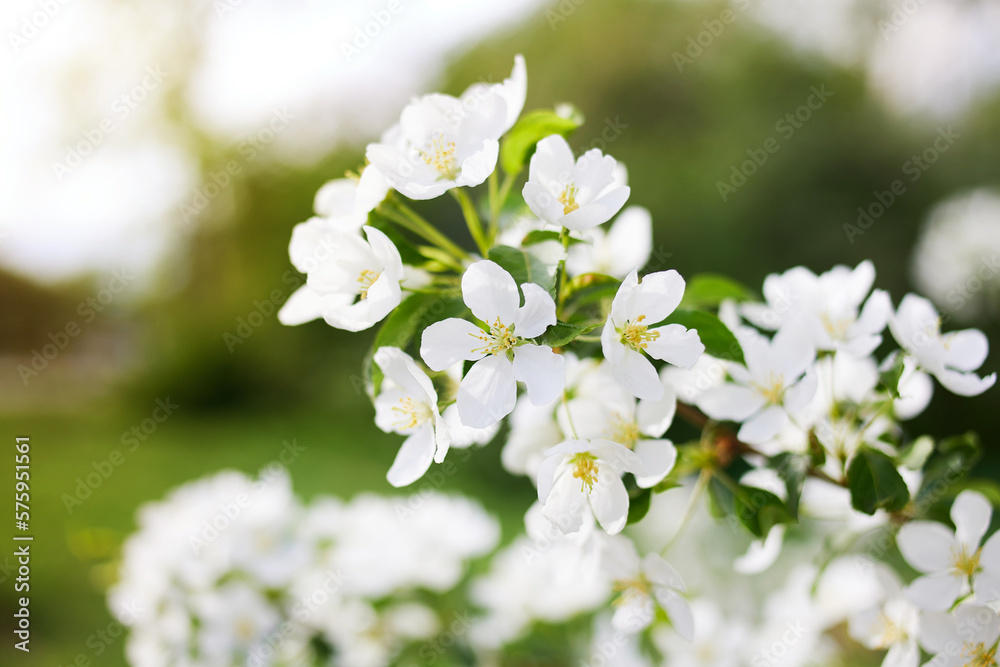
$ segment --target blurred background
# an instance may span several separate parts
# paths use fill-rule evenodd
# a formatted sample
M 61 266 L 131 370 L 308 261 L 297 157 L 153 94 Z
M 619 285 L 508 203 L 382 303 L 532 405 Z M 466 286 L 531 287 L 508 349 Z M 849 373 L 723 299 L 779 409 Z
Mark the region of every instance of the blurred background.
M 363 164 L 364 145 L 390 125 L 411 95 L 437 90 L 457 94 L 472 82 L 504 79 L 517 52 L 526 55 L 529 78 L 527 110 L 573 101 L 588 119 L 571 142 L 577 153 L 596 146 L 628 165 L 633 203 L 650 208 L 656 227 L 654 260 L 683 273 L 723 272 L 758 289 L 765 275 L 801 264 L 818 271 L 871 258 L 895 302 L 914 289 L 935 300 L 949 328 L 979 327 L 1000 342 L 1000 4 L 984 0 L 732 0 L 408 1 L 192 0 L 18 0 L 3 3 L 0 181 L 0 418 L 5 439 L 28 435 L 32 442 L 33 642 L 28 664 L 67 665 L 83 656 L 97 665 L 123 665 L 122 642 L 103 599 L 121 541 L 135 526 L 135 508 L 187 480 L 225 468 L 254 472 L 283 455 L 300 496 L 392 491 L 384 477 L 400 440 L 377 431 L 359 381 L 360 359 L 373 334 L 348 335 L 318 321 L 295 329 L 279 326 L 274 313 L 302 280 L 287 261 L 291 226 L 311 216 L 313 195 L 323 183 Z M 440 481 L 440 489 L 471 491 L 502 519 L 507 539 L 515 533 L 534 492 L 528 481 L 502 472 L 498 446 L 476 452 L 459 475 Z M 979 431 L 988 454 L 980 473 L 1000 477 L 996 392 L 962 400 L 939 389 L 929 411 L 910 424 L 913 434 Z M 469 247 L 457 206 L 445 197 L 420 208 Z M 13 608 L 11 560 L 0 554 L 0 603 Z M 13 658 L 10 642 L 3 642 L 0 663 Z M 995 345 L 983 374 L 999 366 Z

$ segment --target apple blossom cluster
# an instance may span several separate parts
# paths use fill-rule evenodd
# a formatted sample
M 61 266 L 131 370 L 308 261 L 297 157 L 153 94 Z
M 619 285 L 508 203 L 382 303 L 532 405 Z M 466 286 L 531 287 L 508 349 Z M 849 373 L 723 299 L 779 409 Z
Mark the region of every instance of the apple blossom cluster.
M 294 228 L 289 257 L 307 281 L 278 314 L 285 325 L 316 320 L 353 332 L 378 327 L 363 370 L 378 429 L 404 438 L 386 478 L 396 488 L 414 483 L 455 448 L 499 446 L 502 466 L 533 484 L 538 500 L 525 516 L 526 533 L 509 543 L 470 588 L 470 600 L 484 613 L 470 631 L 470 642 L 498 663 L 506 647 L 530 640 L 536 627 L 587 622 L 596 646 L 615 649 L 601 664 L 810 665 L 862 660 L 854 650 L 886 651 L 884 665 L 997 665 L 1000 538 L 987 536 L 997 484 L 970 476 L 981 451 L 974 433 L 945 437 L 915 432 L 911 420 L 926 409 L 936 390 L 971 398 L 992 388 L 997 373 L 981 374 L 990 346 L 978 329 L 948 331 L 932 302 L 912 293 L 897 301 L 877 286 L 871 261 L 817 273 L 801 266 L 767 277 L 759 293 L 731 278 L 706 272 L 684 278 L 653 250 L 651 216 L 633 204 L 625 167 L 597 148 L 575 155 L 567 139 L 583 122 L 571 106 L 523 113 L 528 73 L 519 55 L 509 78 L 495 84 L 475 84 L 458 97 L 435 93 L 414 99 L 367 153 L 361 173 L 327 183 L 316 196 L 316 216 Z M 455 239 L 420 215 L 418 201 L 451 196 L 469 234 Z
M 464 579 L 469 561 L 494 550 L 500 534 L 496 521 L 470 500 L 433 493 L 394 499 L 362 494 L 349 502 L 326 496 L 305 507 L 293 494 L 284 471 L 272 471 L 254 480 L 238 472 L 226 472 L 176 488 L 165 500 L 141 508 L 138 531 L 125 542 L 119 581 L 109 593 L 109 606 L 129 632 L 125 655 L 135 667 L 244 665 L 250 667 L 334 664 L 355 667 L 383 666 L 446 630 L 453 621 L 439 601 Z

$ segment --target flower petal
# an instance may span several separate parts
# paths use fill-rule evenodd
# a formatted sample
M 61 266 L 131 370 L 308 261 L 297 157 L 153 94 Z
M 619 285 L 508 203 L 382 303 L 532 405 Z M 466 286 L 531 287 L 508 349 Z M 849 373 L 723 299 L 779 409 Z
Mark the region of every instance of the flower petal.
M 278 313 L 278 321 L 285 325 L 292 326 L 309 322 L 322 317 L 323 310 L 350 305 L 353 299 L 350 295 L 338 294 L 323 295 L 317 292 L 307 285 L 303 285 L 290 296 Z
M 662 360 L 686 369 L 692 368 L 705 350 L 696 330 L 690 330 L 678 324 L 671 324 L 651 330 L 660 335 L 654 340 L 649 341 L 645 350 L 651 357 Z
M 594 513 L 595 517 L 603 529 L 609 534 L 618 534 L 624 527 L 627 520 L 629 504 L 628 494 L 620 477 L 610 466 L 600 465 L 597 474 L 597 479 L 589 495 L 589 501 Z
M 676 632 L 687 641 L 693 641 L 694 635 L 694 620 L 690 606 L 684 598 L 670 589 L 663 587 L 653 589 L 657 599 L 665 610 Z
M 942 336 L 946 346 L 946 352 L 944 362 L 946 366 L 962 371 L 973 371 L 979 368 L 986 359 L 989 349 L 989 343 L 982 331 L 975 329 L 970 329 L 947 333 Z
M 652 599 L 648 595 L 626 591 L 616 602 L 617 606 L 611 620 L 612 627 L 620 633 L 633 634 L 640 632 L 651 624 L 655 616 L 655 606 Z
M 497 264 L 489 260 L 483 260 L 470 265 L 462 279 L 462 288 L 464 301 L 478 319 L 489 325 L 493 325 L 498 319 L 501 324 L 508 326 L 514 323 L 520 301 L 520 296 L 515 282 L 509 273 Z
M 653 438 L 660 438 L 670 426 L 675 415 L 677 401 L 675 391 L 672 385 L 664 383 L 664 394 L 659 400 L 643 400 L 638 402 L 635 413 L 636 421 L 641 433 Z
M 446 370 L 461 361 L 475 361 L 483 358 L 482 343 L 483 331 L 472 323 L 458 318 L 450 318 L 432 324 L 424 330 L 421 340 L 420 355 L 429 368 L 438 372 Z
M 756 392 L 746 387 L 731 383 L 728 383 L 708 389 L 697 399 L 697 407 L 712 419 L 720 420 L 743 421 L 764 407 L 766 400 Z
M 647 325 L 653 325 L 662 321 L 676 309 L 683 297 L 686 285 L 682 276 L 675 270 L 669 270 L 649 274 L 643 277 L 636 288 L 631 290 L 625 312 L 626 319 L 634 321 L 641 316 L 645 316 Z
M 906 597 L 922 609 L 933 611 L 945 611 L 951 608 L 961 592 L 963 581 L 963 577 L 947 574 L 941 575 L 929 575 L 917 578 L 905 590 Z
M 740 429 L 737 438 L 749 444 L 764 444 L 776 435 L 788 422 L 787 414 L 783 407 L 771 405 L 758 413 L 743 424 Z
M 958 494 L 952 506 L 950 515 L 956 527 L 956 538 L 962 544 L 968 546 L 970 551 L 977 549 L 990 524 L 992 513 L 992 507 L 988 500 L 980 493 L 969 489 Z
M 613 363 L 612 373 L 621 386 L 638 398 L 649 400 L 658 400 L 662 397 L 665 390 L 653 365 L 643 354 L 623 346 L 624 353 L 619 362 Z
M 641 488 L 651 488 L 660 482 L 673 468 L 677 459 L 677 450 L 670 440 L 641 440 L 635 444 L 634 451 L 641 461 L 645 474 L 636 474 L 636 483 Z
M 434 458 L 435 448 L 432 424 L 429 422 L 419 428 L 404 441 L 387 475 L 388 482 L 397 488 L 409 485 L 419 479 L 429 468 Z
M 516 335 L 521 338 L 530 339 L 541 335 L 550 326 L 556 324 L 556 305 L 550 294 L 542 287 L 533 283 L 525 283 L 521 287 L 525 302 L 523 306 L 518 309 L 513 320 Z
M 488 428 L 508 415 L 513 409 L 516 402 L 516 382 L 511 362 L 505 357 L 493 355 L 480 360 L 474 364 L 460 384 L 457 399 L 459 414 L 462 423 L 473 428 Z
M 456 186 L 474 187 L 484 182 L 495 169 L 499 152 L 499 142 L 495 139 L 487 139 L 482 142 L 482 147 L 462 162 L 460 175 L 456 180 Z
M 950 566 L 953 549 L 957 546 L 954 533 L 940 523 L 925 521 L 913 521 L 904 525 L 897 534 L 897 544 L 903 556 L 912 567 L 923 573 L 937 573 L 946 571 Z
M 686 591 L 686 585 L 680 574 L 664 559 L 658 553 L 652 552 L 643 557 L 641 564 L 642 571 L 651 582 L 663 586 L 682 592 Z
M 947 369 L 937 371 L 934 375 L 944 387 L 954 394 L 962 396 L 976 396 L 983 393 L 994 385 L 996 381 L 996 372 L 982 378 L 971 372 L 963 373 Z
M 527 344 L 514 348 L 513 373 L 516 379 L 525 383 L 530 401 L 536 405 L 547 405 L 559 397 L 565 387 L 565 360 L 563 356 L 556 353 L 550 347 Z
M 429 405 L 437 405 L 437 394 L 429 377 L 417 366 L 412 358 L 400 349 L 395 347 L 380 347 L 374 354 L 373 359 L 388 379 L 401 388 L 410 396 Z

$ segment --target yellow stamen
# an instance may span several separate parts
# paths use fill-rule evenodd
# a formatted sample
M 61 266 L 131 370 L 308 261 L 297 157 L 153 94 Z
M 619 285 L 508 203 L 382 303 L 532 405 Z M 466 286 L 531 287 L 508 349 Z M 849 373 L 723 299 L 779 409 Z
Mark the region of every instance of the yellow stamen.
M 575 455 L 570 461 L 574 466 L 573 477 L 581 480 L 581 492 L 585 489 L 589 493 L 592 489 L 593 485 L 596 481 L 599 467 L 594 456 L 587 452 L 583 452 Z
M 400 415 L 401 419 L 393 423 L 393 427 L 401 431 L 412 429 L 431 418 L 431 411 L 429 407 L 423 403 L 417 402 L 408 397 L 399 399 L 400 406 L 393 406 L 392 410 Z
M 483 332 L 478 334 L 469 333 L 486 344 L 482 347 L 471 350 L 474 352 L 482 352 L 492 355 L 496 355 L 505 354 L 515 346 L 517 342 L 517 338 L 513 331 L 513 326 L 509 327 L 502 323 L 498 317 L 490 327 L 490 333 Z
M 575 200 L 576 196 L 580 190 L 572 184 L 568 184 L 559 196 L 558 199 L 563 205 L 564 209 L 564 216 L 578 209 L 579 207 Z
M 956 573 L 971 576 L 977 572 L 979 567 L 982 548 L 970 554 L 966 545 L 963 544 L 960 551 L 952 550 L 952 560 L 951 564 L 952 568 Z
M 641 324 L 645 319 L 645 315 L 642 315 L 633 322 L 629 322 L 620 330 L 622 343 L 635 351 L 639 351 L 647 348 L 649 342 L 657 340 L 660 336 L 660 332 L 656 331 L 649 331 L 647 325 Z
M 366 270 L 361 271 L 357 280 L 360 286 L 359 293 L 360 300 L 366 300 L 368 296 L 368 292 L 373 283 L 379 278 L 381 274 L 371 270 L 366 269 Z
M 822 326 L 831 338 L 835 340 L 844 340 L 846 336 L 847 331 L 854 322 L 853 318 L 845 318 L 833 319 L 828 314 L 824 313 L 821 317 Z
M 780 373 L 776 374 L 770 373 L 766 382 L 762 384 L 751 382 L 751 387 L 771 404 L 777 404 L 781 403 L 785 389 L 784 378 Z
M 440 174 L 440 179 L 453 180 L 457 178 L 459 169 L 455 153 L 455 143 L 451 141 L 445 141 L 443 134 L 439 133 L 437 137 L 430 140 L 424 150 L 417 150 L 426 164 L 436 170 Z
M 619 413 L 615 411 L 609 420 L 610 426 L 607 433 L 608 440 L 615 442 L 632 449 L 641 436 L 638 425 L 635 419 L 627 419 Z
M 892 645 L 908 638 L 908 636 L 904 629 L 895 623 L 882 611 L 876 621 L 878 630 L 878 645 L 876 648 L 884 649 L 888 648 Z
M 613 583 L 613 590 L 622 594 L 612 602 L 613 606 L 617 607 L 621 606 L 631 599 L 639 596 L 648 597 L 650 594 L 650 583 L 641 575 L 634 579 L 628 579 L 618 580 Z
M 966 642 L 963 646 L 961 657 L 971 659 L 965 663 L 964 667 L 997 667 L 996 657 L 997 649 L 996 644 L 988 649 L 983 642 L 976 644 Z

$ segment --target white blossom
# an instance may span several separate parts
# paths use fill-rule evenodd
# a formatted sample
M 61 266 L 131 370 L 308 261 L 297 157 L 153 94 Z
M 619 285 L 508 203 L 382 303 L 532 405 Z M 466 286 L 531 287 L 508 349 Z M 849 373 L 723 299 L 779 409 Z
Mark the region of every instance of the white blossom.
M 576 243 L 570 246 L 566 262 L 566 268 L 569 274 L 575 276 L 587 273 L 600 273 L 622 279 L 633 270 L 642 268 L 649 260 L 652 251 L 653 233 L 651 215 L 647 209 L 637 206 L 630 206 L 622 211 L 606 232 L 598 226 L 582 233 L 584 243 Z

